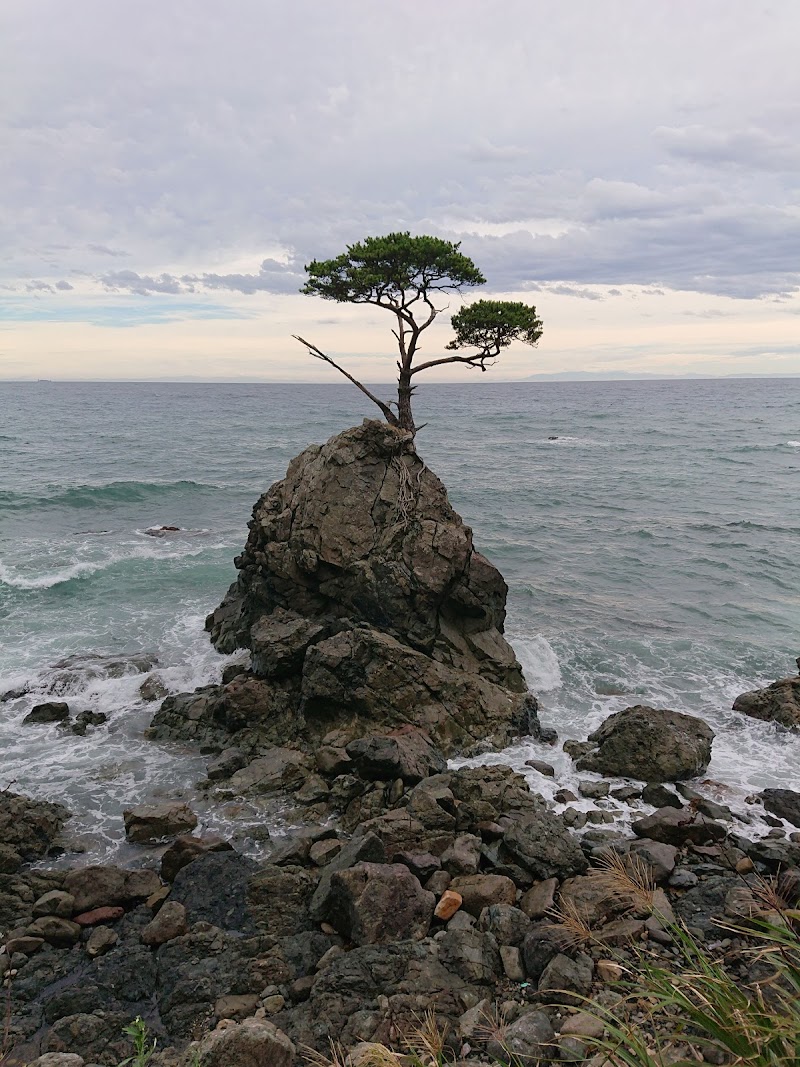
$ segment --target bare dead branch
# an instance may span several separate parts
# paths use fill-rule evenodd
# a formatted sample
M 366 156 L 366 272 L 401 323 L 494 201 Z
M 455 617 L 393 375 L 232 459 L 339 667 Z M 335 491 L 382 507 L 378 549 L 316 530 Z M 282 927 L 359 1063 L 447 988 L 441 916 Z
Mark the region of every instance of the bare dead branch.
M 339 365 L 330 357 L 313 344 L 298 335 L 292 336 L 306 347 L 310 354 L 335 368 L 379 407 L 388 423 L 395 426 L 399 426 L 399 421 L 388 405 L 383 402 L 378 398 L 360 382 Z

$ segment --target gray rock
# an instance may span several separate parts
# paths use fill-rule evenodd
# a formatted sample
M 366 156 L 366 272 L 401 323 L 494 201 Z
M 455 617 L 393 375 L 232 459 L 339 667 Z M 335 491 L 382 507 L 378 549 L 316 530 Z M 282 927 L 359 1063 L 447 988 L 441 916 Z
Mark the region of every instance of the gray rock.
M 488 906 L 481 912 L 479 920 L 480 928 L 492 934 L 500 945 L 519 945 L 530 929 L 531 923 L 529 917 L 520 909 L 512 905 L 500 903 Z
M 444 487 L 416 455 L 412 437 L 377 421 L 369 421 L 305 451 L 291 462 L 285 480 L 277 483 L 256 503 L 247 544 L 237 562 L 240 577 L 206 624 L 219 651 L 250 648 L 254 673 L 282 694 L 285 736 L 270 729 L 273 744 L 303 735 L 315 736 L 336 726 L 354 740 L 379 723 L 383 731 L 407 724 L 422 726 L 447 753 L 486 737 L 498 745 L 538 725 L 535 702 L 528 697 L 520 666 L 502 635 L 507 589 L 499 573 L 473 548 L 472 535 L 449 505 Z M 184 709 L 182 716 L 194 739 L 209 730 L 209 717 L 202 708 Z M 180 729 L 179 710 L 168 698 L 166 711 L 153 726 L 162 736 Z M 226 693 L 208 694 L 213 701 L 235 696 L 225 687 Z
M 34 918 L 49 915 L 71 919 L 75 911 L 75 899 L 72 894 L 57 890 L 52 890 L 35 901 L 31 912 Z
M 520 909 L 531 919 L 542 919 L 554 905 L 554 899 L 559 883 L 557 878 L 550 878 L 536 883 L 523 894 L 519 902 Z
M 357 945 L 384 944 L 399 940 L 418 940 L 426 936 L 432 920 L 436 899 L 434 894 L 423 889 L 419 882 L 403 864 L 378 864 L 361 862 L 350 868 L 332 873 L 324 918 L 343 936 Z
M 507 831 L 503 840 L 504 848 L 516 863 L 535 878 L 541 880 L 553 877 L 563 878 L 584 871 L 587 866 L 587 861 L 577 841 L 569 832 L 562 818 L 549 812 L 540 812 L 526 817 L 513 824 Z
M 329 897 L 331 889 L 331 879 L 334 873 L 349 868 L 360 862 L 386 863 L 386 851 L 382 841 L 372 832 L 354 838 L 342 847 L 340 852 L 325 868 L 312 898 L 309 911 L 312 919 L 322 921 L 329 908 Z
M 69 811 L 60 804 L 34 800 L 7 790 L 0 790 L 0 847 L 4 847 L 6 858 L 5 865 L 15 871 L 16 857 L 25 861 L 33 861 L 45 855 L 70 815 Z
M 591 957 L 583 953 L 577 953 L 573 959 L 560 952 L 552 958 L 543 971 L 539 979 L 538 990 L 540 994 L 546 993 L 553 1002 L 569 1004 L 581 1004 L 583 998 L 587 997 L 591 991 L 594 966 Z
M 710 760 L 713 730 L 700 719 L 672 711 L 637 705 L 610 716 L 589 738 L 596 751 L 579 757 L 576 762 L 578 770 L 592 770 L 608 776 L 621 776 L 659 783 L 695 777 L 704 772 Z
M 684 806 L 677 794 L 660 783 L 649 783 L 641 790 L 641 798 L 644 803 L 649 804 L 657 808 L 668 807 L 679 809 Z
M 212 835 L 201 837 L 183 836 L 178 838 L 162 853 L 160 874 L 162 879 L 167 882 L 172 882 L 179 871 L 197 858 L 210 852 L 221 852 L 232 851 L 232 845 L 223 839 Z
M 728 832 L 724 826 L 688 809 L 679 810 L 670 807 L 659 809 L 654 813 L 636 821 L 631 826 L 637 836 L 671 844 L 679 847 L 687 843 L 706 844 L 723 840 Z
M 451 923 L 439 939 L 439 960 L 442 965 L 468 983 L 486 984 L 495 982 L 502 972 L 502 962 L 496 940 L 491 934 L 473 929 L 469 930 L 454 929 Z
M 75 911 L 77 915 L 101 907 L 126 906 L 146 899 L 161 887 L 161 882 L 156 872 L 148 869 L 127 870 L 117 867 L 97 865 L 68 871 L 64 881 L 64 889 L 75 897 Z
M 182 904 L 175 900 L 166 900 L 153 919 L 144 928 L 141 933 L 141 939 L 144 944 L 154 948 L 185 934 L 189 931 L 186 916 L 186 910 Z
M 444 772 L 446 768 L 446 760 L 434 747 L 428 735 L 422 730 L 409 728 L 389 736 L 374 736 L 357 739 L 347 745 L 346 752 L 353 762 L 358 774 L 365 779 L 391 781 L 400 778 L 407 784 L 416 784 L 426 778 Z
M 29 1067 L 84 1067 L 85 1060 L 80 1056 L 74 1053 L 58 1052 L 50 1052 L 30 1062 Z
M 489 1038 L 486 1047 L 487 1054 L 495 1061 L 505 1063 L 510 1061 L 523 1067 L 556 1058 L 556 1044 L 555 1033 L 547 1015 L 542 1010 L 535 1009 L 527 1011 L 517 1019 Z
M 47 943 L 59 948 L 69 947 L 77 942 L 81 935 L 81 927 L 77 924 L 66 919 L 48 915 L 36 919 L 27 927 L 28 936 L 44 939 Z
M 655 841 L 644 838 L 631 844 L 631 854 L 638 856 L 648 866 L 650 875 L 655 882 L 660 884 L 668 880 L 674 870 L 678 851 L 676 846 L 662 842 Z
M 485 908 L 495 904 L 514 904 L 516 900 L 516 887 L 511 879 L 501 875 L 484 874 L 455 877 L 450 884 L 450 888 L 462 895 L 462 908 L 477 918 Z
M 123 812 L 126 834 L 129 840 L 139 843 L 148 843 L 157 841 L 167 837 L 177 836 L 195 828 L 198 822 L 197 817 L 185 803 L 175 802 L 143 804 Z
M 275 747 L 233 774 L 230 780 L 230 787 L 238 794 L 267 794 L 279 791 L 290 791 L 298 789 L 304 782 L 311 768 L 311 759 L 304 754 L 289 748 Z
M 800 675 L 782 678 L 763 689 L 747 692 L 737 697 L 733 705 L 733 709 L 756 719 L 776 722 L 791 729 L 800 728 Z
M 206 772 L 208 780 L 215 781 L 229 778 L 248 763 L 247 755 L 240 749 L 233 746 L 225 749 L 210 761 L 207 766 Z
M 199 1067 L 292 1067 L 295 1061 L 296 1049 L 286 1034 L 269 1021 L 257 1019 L 246 1019 L 240 1023 L 214 1030 L 199 1042 L 190 1046 L 191 1061 Z
M 254 932 L 254 921 L 248 907 L 248 884 L 251 877 L 258 869 L 254 861 L 235 852 L 207 853 L 181 869 L 174 879 L 170 900 L 184 905 L 189 924 L 204 921 L 225 930 L 235 930 L 245 933 Z

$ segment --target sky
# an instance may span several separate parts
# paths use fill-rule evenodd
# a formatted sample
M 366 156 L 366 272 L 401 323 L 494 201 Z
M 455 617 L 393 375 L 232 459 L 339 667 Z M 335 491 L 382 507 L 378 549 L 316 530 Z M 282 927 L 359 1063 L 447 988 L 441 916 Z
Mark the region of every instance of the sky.
M 495 381 L 566 372 L 673 374 L 800 374 L 800 4 L 795 0 L 412 0 L 397 5 L 383 0 L 138 0 L 134 5 L 92 0 L 2 0 L 0 21 L 0 378 L 330 381 L 337 373 L 309 356 L 291 335 L 303 334 L 366 381 L 389 381 L 394 371 L 390 317 L 379 309 L 342 305 L 298 294 L 307 262 L 339 254 L 361 238 L 399 230 L 456 240 L 487 277 L 487 286 L 466 296 L 516 299 L 535 304 L 545 329 L 537 349 L 510 348 L 491 372 Z M 456 297 L 425 336 L 424 358 L 443 354 Z M 470 368 L 444 367 L 428 380 L 472 380 Z

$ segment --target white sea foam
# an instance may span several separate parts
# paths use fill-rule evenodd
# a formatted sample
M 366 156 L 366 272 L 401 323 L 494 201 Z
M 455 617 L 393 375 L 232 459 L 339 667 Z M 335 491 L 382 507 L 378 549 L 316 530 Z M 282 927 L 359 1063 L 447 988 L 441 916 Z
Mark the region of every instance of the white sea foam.
M 558 658 L 548 641 L 541 634 L 528 638 L 522 638 L 514 642 L 515 650 L 530 689 L 535 692 L 548 691 L 560 688 L 563 683 Z
M 800 440 L 790 440 L 786 442 L 788 446 L 796 448 L 800 448 Z
M 209 546 L 178 546 L 172 541 L 168 549 L 159 539 L 153 539 L 152 544 L 135 542 L 112 551 L 99 560 L 76 559 L 65 566 L 49 573 L 28 576 L 0 562 L 0 583 L 9 587 L 26 590 L 49 589 L 77 579 L 82 579 L 122 564 L 138 560 L 166 560 L 197 556 L 208 550 Z M 203 533 L 198 530 L 191 533 Z

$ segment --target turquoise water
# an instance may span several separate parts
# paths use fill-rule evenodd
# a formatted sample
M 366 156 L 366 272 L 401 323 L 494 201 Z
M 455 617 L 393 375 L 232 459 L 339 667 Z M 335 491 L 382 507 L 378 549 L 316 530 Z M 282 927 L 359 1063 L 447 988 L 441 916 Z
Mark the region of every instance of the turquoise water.
M 638 701 L 701 714 L 718 730 L 710 774 L 737 797 L 770 783 L 800 788 L 800 742 L 776 728 L 743 720 L 728 710 L 735 694 L 791 672 L 800 649 L 800 585 L 796 575 L 800 527 L 800 379 L 429 385 L 417 394 L 418 450 L 448 486 L 453 504 L 474 529 L 476 544 L 500 567 L 510 585 L 508 632 L 543 707 L 542 718 L 565 736 L 583 736 L 611 712 Z M 224 661 L 207 644 L 201 621 L 227 589 L 253 503 L 299 450 L 373 414 L 349 385 L 261 385 L 0 383 L 0 692 L 27 683 L 32 694 L 0 705 L 0 783 L 66 800 L 109 849 L 119 840 L 118 813 L 125 804 L 190 783 L 203 772 L 198 757 L 146 744 L 140 736 L 153 711 L 137 696 L 141 676 L 56 678 L 50 667 L 67 655 L 154 653 L 162 680 L 172 689 L 188 689 L 216 678 Z M 54 727 L 20 727 L 27 709 L 56 685 L 74 705 L 110 712 L 110 723 L 82 739 L 60 734 Z M 182 530 L 156 539 L 145 531 L 166 524 Z M 535 749 L 526 744 L 508 755 L 520 765 Z M 572 771 L 557 757 L 561 780 Z

